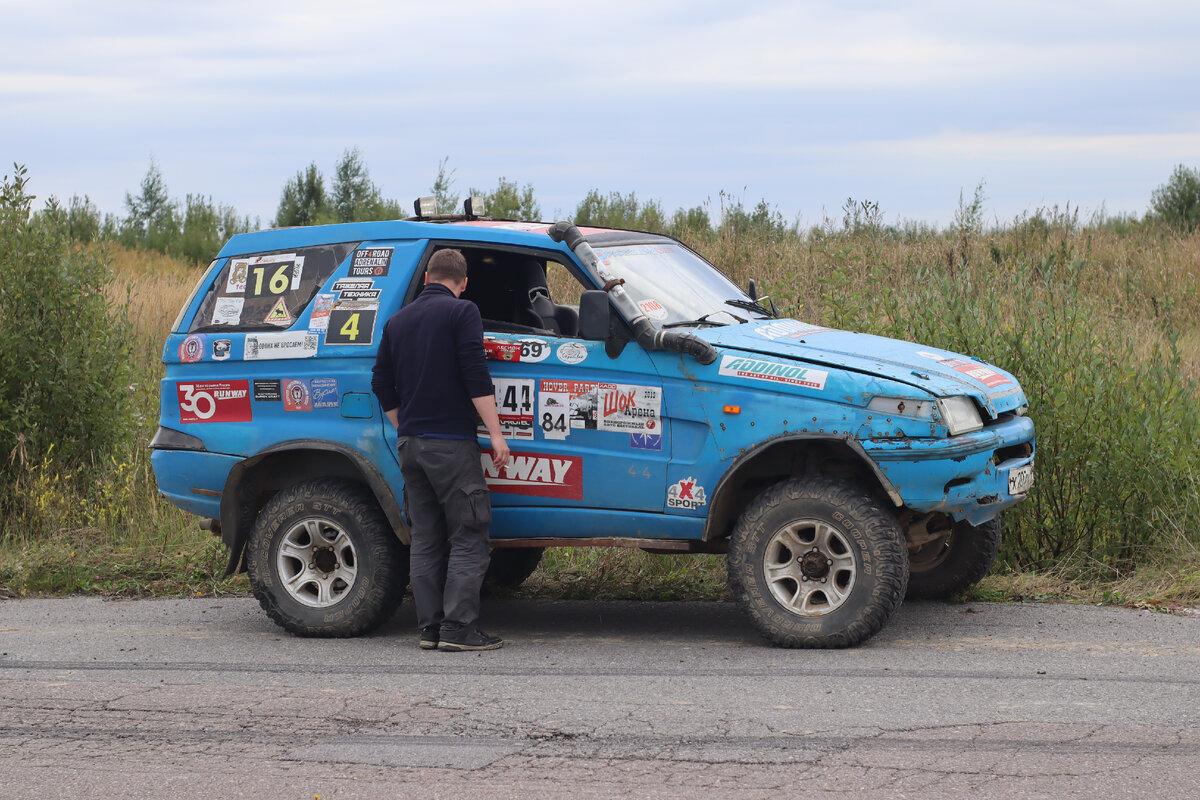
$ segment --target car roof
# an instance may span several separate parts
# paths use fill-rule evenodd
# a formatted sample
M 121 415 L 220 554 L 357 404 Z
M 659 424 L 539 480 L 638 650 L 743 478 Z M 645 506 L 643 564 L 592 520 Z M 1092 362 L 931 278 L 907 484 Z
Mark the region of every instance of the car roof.
M 550 239 L 547 233 L 552 223 L 477 219 L 434 222 L 411 220 L 389 220 L 273 229 L 235 235 L 223 247 L 217 257 L 261 253 L 328 244 L 406 239 L 425 239 L 504 244 L 567 251 L 566 246 Z M 660 234 L 627 230 L 581 226 L 580 231 L 590 243 L 609 245 L 676 241 L 671 237 Z

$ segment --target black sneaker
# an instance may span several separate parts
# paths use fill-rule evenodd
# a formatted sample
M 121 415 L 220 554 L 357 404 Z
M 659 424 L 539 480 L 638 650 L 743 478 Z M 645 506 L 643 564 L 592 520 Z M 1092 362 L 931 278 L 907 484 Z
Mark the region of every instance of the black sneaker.
M 439 638 L 440 626 L 435 624 L 426 627 L 421 630 L 420 637 L 420 649 L 425 650 L 433 650 L 438 648 L 439 642 Z
M 488 635 L 477 628 L 459 628 L 453 630 L 442 628 L 439 633 L 438 650 L 455 652 L 464 651 L 478 651 L 499 649 L 503 644 L 503 638 Z

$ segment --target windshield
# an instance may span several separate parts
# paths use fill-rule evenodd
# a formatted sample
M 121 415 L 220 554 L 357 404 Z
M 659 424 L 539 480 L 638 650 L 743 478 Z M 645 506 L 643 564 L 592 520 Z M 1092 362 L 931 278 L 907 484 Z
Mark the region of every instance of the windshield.
M 711 265 L 681 245 L 670 243 L 657 243 L 612 247 L 598 247 L 594 250 L 607 271 L 614 277 L 625 279 L 624 289 L 656 327 L 670 326 L 675 323 L 729 325 L 770 316 L 763 311 L 753 310 L 750 297 Z M 740 301 L 738 306 L 730 306 L 729 300 Z

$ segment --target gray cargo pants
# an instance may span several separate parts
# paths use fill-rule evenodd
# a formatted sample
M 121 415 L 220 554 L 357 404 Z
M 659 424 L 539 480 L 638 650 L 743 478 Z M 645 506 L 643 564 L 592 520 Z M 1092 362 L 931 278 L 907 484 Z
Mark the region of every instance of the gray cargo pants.
M 411 524 L 410 574 L 419 629 L 443 623 L 473 627 L 479 617 L 481 584 L 490 561 L 488 531 L 491 520 L 490 500 L 481 465 L 481 452 L 477 441 L 409 436 L 398 440 L 400 468 L 405 482 L 405 501 Z

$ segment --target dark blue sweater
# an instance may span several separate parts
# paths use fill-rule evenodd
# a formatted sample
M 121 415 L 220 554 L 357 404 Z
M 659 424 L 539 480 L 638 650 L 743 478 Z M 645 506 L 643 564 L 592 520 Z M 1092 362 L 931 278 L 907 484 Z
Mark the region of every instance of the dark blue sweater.
M 439 283 L 428 283 L 415 300 L 395 314 L 385 325 L 373 371 L 372 388 L 385 412 L 398 407 L 398 436 L 425 435 L 476 438 L 477 414 L 471 399 L 493 395 L 494 387 L 488 371 L 482 340 L 483 332 L 480 312 L 474 303 L 456 298 L 450 289 Z

